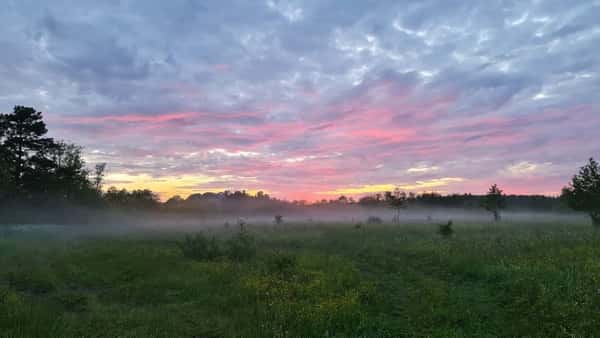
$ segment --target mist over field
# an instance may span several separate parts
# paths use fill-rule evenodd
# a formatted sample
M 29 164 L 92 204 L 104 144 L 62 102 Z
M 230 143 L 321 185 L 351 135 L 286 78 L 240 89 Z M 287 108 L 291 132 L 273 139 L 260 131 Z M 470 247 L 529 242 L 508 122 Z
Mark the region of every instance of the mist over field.
M 389 208 L 368 208 L 357 206 L 347 206 L 339 209 L 320 210 L 316 208 L 304 208 L 307 210 L 292 210 L 285 213 L 276 213 L 282 216 L 282 223 L 276 223 L 274 213 L 248 212 L 233 212 L 226 215 L 218 214 L 212 215 L 168 214 L 152 212 L 142 212 L 104 211 L 78 209 L 80 214 L 78 219 L 76 211 L 69 218 L 65 218 L 63 213 L 54 214 L 50 211 L 35 211 L 39 213 L 46 213 L 45 219 L 55 220 L 48 223 L 39 222 L 11 223 L 4 227 L 13 231 L 31 232 L 36 231 L 61 233 L 74 237 L 92 235 L 137 234 L 142 235 L 146 232 L 165 232 L 193 233 L 201 231 L 222 231 L 235 230 L 242 224 L 250 228 L 262 228 L 283 229 L 325 226 L 340 227 L 370 226 L 384 224 L 396 226 L 417 225 L 438 225 L 450 221 L 466 226 L 487 224 L 491 227 L 495 225 L 493 215 L 484 210 L 479 210 L 452 208 L 419 208 L 402 210 L 400 218 L 396 219 L 397 211 Z M 527 226 L 529 224 L 569 224 L 574 226 L 589 225 L 589 217 L 584 213 L 557 211 L 538 211 L 516 210 L 518 211 L 502 211 L 502 224 Z M 19 212 L 31 213 L 34 211 L 25 209 Z
M 0 2 L 0 337 L 336 337 L 596 337 L 600 331 L 600 176 L 600 82 L 600 1 L 525 0 L 521 1 L 397 0 L 360 1 L 304 0 L 240 0 L 10 1 Z

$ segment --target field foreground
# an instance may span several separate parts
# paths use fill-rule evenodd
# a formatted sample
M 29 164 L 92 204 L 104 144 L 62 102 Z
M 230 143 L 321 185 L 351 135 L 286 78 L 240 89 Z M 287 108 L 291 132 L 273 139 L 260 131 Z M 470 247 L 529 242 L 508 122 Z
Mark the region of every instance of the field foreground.
M 67 237 L 52 231 L 21 231 L 0 226 L 0 337 L 94 336 L 149 337 L 294 337 L 501 336 L 593 336 L 600 331 L 600 234 L 590 226 L 561 224 L 454 224 L 454 235 L 442 238 L 435 225 L 348 225 L 298 226 L 284 224 L 276 228 L 272 226 L 247 228 L 257 251 L 234 259 L 226 255 L 217 255 L 208 259 L 194 259 L 184 256 L 178 244 L 185 236 L 179 233 L 153 232 L 114 235 Z M 205 231 L 208 236 L 216 236 L 216 243 L 229 243 L 237 230 L 233 228 Z

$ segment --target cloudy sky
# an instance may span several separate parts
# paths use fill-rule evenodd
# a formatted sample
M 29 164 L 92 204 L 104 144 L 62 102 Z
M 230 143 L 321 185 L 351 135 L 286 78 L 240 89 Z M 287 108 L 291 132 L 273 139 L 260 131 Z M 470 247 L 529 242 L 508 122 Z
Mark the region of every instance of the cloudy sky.
M 85 146 L 87 163 L 107 162 L 109 185 L 128 188 L 149 187 L 164 196 L 229 189 L 264 190 L 281 198 L 310 200 L 400 188 L 412 191 L 466 192 L 483 193 L 491 183 L 497 183 L 509 193 L 557 194 L 570 177 L 591 156 L 600 156 L 600 1 L 454 1 L 258 1 L 36 1 L 2 0 L 0 39 L 0 111 L 9 112 L 14 105 L 33 106 L 44 113 L 52 136 Z

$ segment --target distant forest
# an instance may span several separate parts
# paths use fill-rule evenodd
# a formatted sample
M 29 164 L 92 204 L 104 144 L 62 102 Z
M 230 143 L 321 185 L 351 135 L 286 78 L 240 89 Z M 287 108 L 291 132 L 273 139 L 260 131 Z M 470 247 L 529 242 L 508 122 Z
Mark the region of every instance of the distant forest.
M 408 194 L 401 191 L 385 192 L 356 199 L 343 196 L 338 198 L 309 203 L 302 201 L 287 201 L 274 198 L 262 192 L 252 195 L 242 191 L 227 191 L 215 193 L 193 194 L 184 199 L 177 195 L 162 203 L 155 193 L 146 189 L 129 191 L 112 187 L 103 189 L 106 164 L 98 164 L 89 169 L 82 157 L 82 150 L 79 146 L 47 137 L 47 129 L 41 113 L 30 107 L 16 106 L 12 113 L 0 114 L 0 222 L 18 222 L 32 219 L 32 208 L 42 215 L 44 210 L 51 210 L 63 218 L 68 216 L 77 219 L 77 209 L 82 213 L 94 210 L 138 211 L 168 213 L 198 213 L 207 214 L 257 212 L 276 213 L 304 208 L 377 207 L 412 208 L 429 207 L 482 209 L 486 201 L 486 195 L 457 194 L 444 196 L 436 193 Z M 543 196 L 510 196 L 503 196 L 503 209 L 512 210 L 558 211 L 568 209 L 560 198 Z

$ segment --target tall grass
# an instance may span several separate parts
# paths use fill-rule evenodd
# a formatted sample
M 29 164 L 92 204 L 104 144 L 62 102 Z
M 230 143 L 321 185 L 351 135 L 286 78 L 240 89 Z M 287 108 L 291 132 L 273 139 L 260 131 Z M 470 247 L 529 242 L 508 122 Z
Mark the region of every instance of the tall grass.
M 188 238 L 203 248 L 218 247 L 218 259 L 200 249 L 198 254 L 185 255 L 180 234 L 142 235 L 121 238 L 102 238 L 67 241 L 16 232 L 0 238 L 0 337 L 95 336 L 227 337 L 234 336 L 302 337 L 495 336 L 593 336 L 600 332 L 600 322 L 596 316 L 600 308 L 600 234 L 591 227 L 557 224 L 500 224 L 464 225 L 454 223 L 452 237 L 439 236 L 437 225 L 394 226 L 372 224 L 357 232 L 353 224 L 308 227 L 252 228 L 232 234 L 227 232 Z M 247 242 L 253 253 L 236 248 Z

